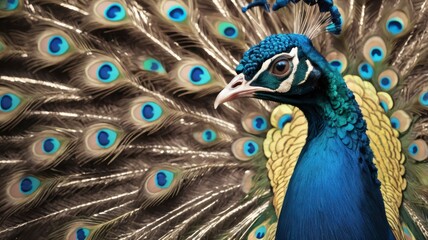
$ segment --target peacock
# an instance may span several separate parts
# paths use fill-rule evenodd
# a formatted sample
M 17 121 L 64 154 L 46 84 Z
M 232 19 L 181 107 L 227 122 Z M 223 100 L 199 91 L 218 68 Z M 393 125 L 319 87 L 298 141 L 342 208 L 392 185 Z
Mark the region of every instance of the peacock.
M 97 0 L 0 0 L 0 239 L 57 239 L 78 240 L 101 239 L 364 239 L 428 239 L 428 60 L 428 2 L 423 0 L 303 0 Z

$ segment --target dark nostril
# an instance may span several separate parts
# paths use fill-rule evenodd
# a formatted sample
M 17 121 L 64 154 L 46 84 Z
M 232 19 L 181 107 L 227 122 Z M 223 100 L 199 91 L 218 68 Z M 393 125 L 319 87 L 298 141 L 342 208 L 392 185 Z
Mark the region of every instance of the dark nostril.
M 232 89 L 237 87 L 241 85 L 242 85 L 243 82 L 241 81 L 239 81 L 235 83 L 231 86 Z

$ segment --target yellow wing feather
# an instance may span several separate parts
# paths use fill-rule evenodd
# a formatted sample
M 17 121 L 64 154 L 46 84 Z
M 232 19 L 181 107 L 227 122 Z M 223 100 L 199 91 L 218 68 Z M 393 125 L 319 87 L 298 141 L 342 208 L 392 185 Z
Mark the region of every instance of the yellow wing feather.
M 399 210 L 402 200 L 402 192 L 406 186 L 406 182 L 403 177 L 405 156 L 401 151 L 401 144 L 398 138 L 399 133 L 391 126 L 389 119 L 385 114 L 379 103 L 379 96 L 372 84 L 356 76 L 347 75 L 344 78 L 347 85 L 354 93 L 356 99 L 361 109 L 363 116 L 367 123 L 367 134 L 370 139 L 370 146 L 374 154 L 374 162 L 378 169 L 378 178 L 382 183 L 381 188 L 386 210 L 387 218 L 392 229 L 397 239 L 403 238 L 399 216 Z M 272 112 L 271 121 L 273 128 L 269 130 L 264 145 L 265 154 L 268 158 L 267 164 L 268 174 L 274 195 L 273 202 L 277 215 L 280 213 L 287 187 L 299 155 L 305 143 L 307 134 L 307 123 L 303 114 L 298 108 L 287 105 L 280 105 Z M 291 114 L 292 117 L 290 122 L 285 124 L 282 129 L 278 127 L 280 115 L 285 113 Z

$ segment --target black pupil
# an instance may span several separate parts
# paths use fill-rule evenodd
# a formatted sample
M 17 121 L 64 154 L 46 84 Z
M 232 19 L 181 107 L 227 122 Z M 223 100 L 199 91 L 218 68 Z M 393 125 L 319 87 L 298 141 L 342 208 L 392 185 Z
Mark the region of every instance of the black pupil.
M 276 71 L 281 72 L 283 72 L 286 68 L 287 62 L 285 61 L 281 61 L 277 63 L 276 63 L 275 67 Z

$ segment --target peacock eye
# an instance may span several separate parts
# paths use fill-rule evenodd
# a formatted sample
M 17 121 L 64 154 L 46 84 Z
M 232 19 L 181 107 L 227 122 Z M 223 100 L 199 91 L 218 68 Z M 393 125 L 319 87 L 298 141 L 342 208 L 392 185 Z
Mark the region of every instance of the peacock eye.
M 16 109 L 20 103 L 21 102 L 20 98 L 16 95 L 12 93 L 5 93 L 7 94 L 0 95 L 0 112 L 10 112 Z
M 80 240 L 83 239 L 81 240 L 86 240 L 87 238 L 90 234 L 90 230 L 86 228 L 78 228 L 76 231 L 76 239 Z
M 65 54 L 69 53 L 72 48 L 72 44 L 71 43 L 68 39 L 65 34 L 61 33 L 49 33 L 49 34 L 42 36 L 38 41 L 38 48 L 40 52 L 44 55 L 57 57 L 67 55 Z
M 271 71 L 272 74 L 277 76 L 280 77 L 284 77 L 288 75 L 291 71 L 291 65 L 288 59 L 280 58 L 273 63 Z
M 16 199 L 22 199 L 32 194 L 38 190 L 41 186 L 41 180 L 33 176 L 24 176 L 13 183 L 10 187 L 8 191 L 11 197 L 15 198 Z
M 100 81 L 105 82 L 111 82 L 115 80 L 119 77 L 119 71 L 117 67 L 112 63 L 108 62 L 104 62 L 98 66 L 97 72 L 97 76 Z
M 266 228 L 265 226 L 261 226 L 256 230 L 255 235 L 256 239 L 263 239 L 265 237 L 266 233 Z
M 152 194 L 158 193 L 162 191 L 163 190 L 167 189 L 173 184 L 176 177 L 175 173 L 166 169 L 161 169 L 157 171 L 156 170 L 153 175 L 149 177 L 146 183 L 146 191 L 147 191 Z
M 118 136 L 118 132 L 117 130 L 106 126 L 107 127 L 95 127 L 89 130 L 87 135 L 85 138 L 85 142 L 87 149 L 91 150 L 92 151 L 96 151 L 111 148 L 115 143 L 119 142 Z
M 7 2 L 6 0 L 5 9 L 8 11 L 12 11 L 18 8 L 19 4 L 19 0 L 8 0 Z

